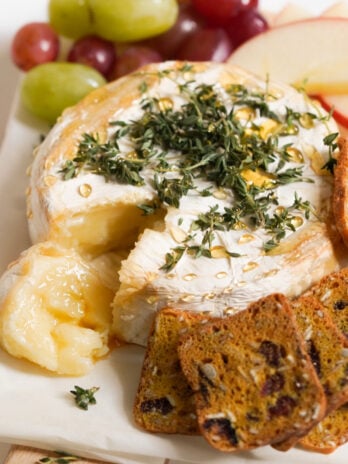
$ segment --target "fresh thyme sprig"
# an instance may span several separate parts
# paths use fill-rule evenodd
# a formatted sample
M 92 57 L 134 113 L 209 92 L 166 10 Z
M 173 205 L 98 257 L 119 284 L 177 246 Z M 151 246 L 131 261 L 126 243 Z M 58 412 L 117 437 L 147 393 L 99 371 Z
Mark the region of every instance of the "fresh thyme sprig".
M 185 173 L 181 178 L 177 178 L 169 179 L 165 177 L 160 178 L 157 173 L 155 173 L 154 180 L 154 187 L 157 193 L 159 199 L 161 203 L 169 205 L 178 208 L 180 203 L 180 198 L 188 193 L 189 190 L 195 188 L 192 177 L 189 173 Z
M 38 460 L 35 464 L 44 464 L 42 463 L 49 464 L 67 464 L 73 462 L 79 461 L 80 459 L 79 457 L 63 452 L 59 451 L 55 451 L 56 456 L 47 456 L 42 458 Z
M 96 404 L 96 399 L 94 395 L 99 389 L 99 387 L 94 387 L 87 389 L 82 388 L 76 385 L 75 386 L 75 390 L 71 390 L 70 392 L 75 398 L 75 402 L 77 406 L 81 409 L 86 410 L 88 409 L 89 405 L 93 405 Z
M 143 167 L 143 160 L 137 159 L 127 159 L 120 156 L 120 152 L 116 140 L 111 140 L 105 143 L 100 143 L 98 137 L 88 134 L 84 134 L 82 140 L 79 145 L 78 151 L 73 160 L 68 160 L 60 171 L 63 175 L 65 181 L 77 176 L 82 169 L 85 169 L 96 174 L 103 175 L 107 181 L 116 180 L 125 183 L 139 186 L 144 184 L 144 180 L 139 173 Z
M 286 236 L 286 232 L 289 231 L 295 232 L 298 227 L 297 222 L 303 223 L 301 217 L 295 214 L 296 212 L 304 215 L 307 220 L 310 218 L 310 214 L 314 212 L 309 201 L 303 201 L 295 192 L 295 198 L 293 204 L 286 208 L 281 208 L 279 212 L 275 211 L 273 215 L 264 214 L 264 227 L 268 234 L 269 234 L 273 237 L 265 243 L 264 246 L 265 251 L 269 251 L 276 247 L 282 239 Z

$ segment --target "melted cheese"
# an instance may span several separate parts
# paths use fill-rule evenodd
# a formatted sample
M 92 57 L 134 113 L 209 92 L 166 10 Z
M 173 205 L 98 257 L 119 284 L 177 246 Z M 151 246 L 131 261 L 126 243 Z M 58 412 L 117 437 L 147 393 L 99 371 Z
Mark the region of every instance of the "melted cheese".
M 10 266 L 0 280 L 0 344 L 13 356 L 26 359 L 59 374 L 72 375 L 82 375 L 89 371 L 97 359 L 106 355 L 109 350 L 109 335 L 112 321 L 110 307 L 116 286 L 116 274 L 111 279 L 107 273 L 101 272 L 105 267 L 117 269 L 117 258 L 113 256 L 99 257 L 97 261 L 88 263 L 72 250 L 69 251 L 52 242 L 44 242 L 33 246 L 21 255 L 19 259 Z M 110 279 L 114 283 L 110 287 Z
M 34 242 L 53 240 L 80 251 L 96 254 L 112 249 L 132 250 L 120 269 L 120 287 L 114 299 L 113 322 L 115 334 L 126 341 L 145 344 L 149 327 L 156 311 L 163 306 L 173 306 L 190 310 L 205 311 L 215 315 L 229 314 L 244 308 L 252 301 L 269 293 L 282 292 L 289 296 L 298 295 L 316 280 L 340 266 L 335 247 L 340 245 L 338 236 L 332 224 L 331 206 L 332 178 L 321 168 L 328 159 L 328 147 L 322 142 L 325 136 L 337 130 L 333 120 L 323 121 L 319 118 L 326 114 L 315 104 L 294 89 L 283 85 L 266 83 L 246 72 L 230 65 L 196 63 L 191 70 L 184 73 L 178 71 L 183 63 L 165 63 L 153 65 L 94 92 L 77 106 L 66 111 L 38 150 L 32 167 L 28 203 L 28 214 L 31 236 Z M 278 204 L 272 209 L 291 207 L 295 195 L 311 204 L 316 215 L 307 220 L 302 213 L 293 219 L 295 231 L 288 231 L 284 240 L 278 248 L 266 254 L 262 245 L 270 238 L 263 228 L 217 231 L 211 249 L 212 258 L 194 258 L 186 252 L 172 271 L 166 273 L 162 268 L 167 254 L 176 247 L 181 246 L 192 232 L 192 222 L 217 205 L 220 212 L 237 202 L 232 193 L 201 179 L 197 179 L 197 190 L 192 190 L 181 199 L 179 208 L 169 207 L 160 209 L 155 216 L 143 217 L 138 205 L 156 200 L 151 166 L 143 169 L 145 184 L 141 187 L 105 181 L 102 176 L 83 171 L 77 177 L 64 181 L 59 171 L 67 160 L 71 160 L 84 133 L 98 134 L 100 140 L 106 140 L 114 134 L 115 128 L 109 123 L 116 120 L 127 121 L 137 120 L 142 116 L 140 87 L 145 80 L 147 87 L 146 97 L 156 97 L 166 107 L 180 108 L 185 99 L 178 89 L 178 83 L 190 81 L 195 85 L 212 83 L 223 97 L 229 84 L 242 84 L 250 90 L 267 92 L 272 96 L 267 103 L 272 111 L 283 119 L 288 107 L 296 112 L 317 114 L 318 119 L 300 123 L 298 130 L 279 138 L 282 146 L 290 144 L 288 167 L 304 166 L 303 176 L 313 181 L 292 183 L 277 187 Z M 279 124 L 241 105 L 236 114 L 251 134 L 257 126 L 259 136 L 265 140 L 279 131 Z M 273 173 L 247 169 L 242 174 L 249 185 L 272 188 Z M 121 152 L 126 156 L 132 151 L 132 142 L 126 137 L 120 141 Z M 202 243 L 203 231 L 197 230 L 194 243 Z M 212 196 L 203 197 L 196 192 L 211 188 Z M 180 162 L 180 154 L 172 152 L 172 159 Z M 240 257 L 230 256 L 230 251 Z

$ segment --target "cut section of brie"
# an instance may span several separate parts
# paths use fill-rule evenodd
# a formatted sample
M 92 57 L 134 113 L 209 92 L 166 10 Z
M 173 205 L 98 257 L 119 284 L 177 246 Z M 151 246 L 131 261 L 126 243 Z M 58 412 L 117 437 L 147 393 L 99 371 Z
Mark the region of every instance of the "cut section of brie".
M 298 295 L 319 278 L 339 267 L 345 255 L 332 220 L 332 177 L 324 167 L 330 156 L 330 148 L 323 138 L 337 131 L 335 123 L 321 108 L 302 93 L 290 87 L 262 80 L 229 64 L 169 62 L 150 66 L 95 91 L 75 107 L 67 110 L 38 149 L 32 166 L 28 199 L 28 216 L 32 241 L 52 240 L 85 253 L 97 255 L 107 250 L 117 249 L 129 254 L 120 268 L 120 287 L 115 296 L 113 315 L 113 328 L 118 337 L 126 341 L 145 345 L 150 324 L 156 311 L 164 306 L 172 306 L 219 315 L 229 314 L 244 308 L 252 301 L 271 292 L 282 292 L 289 296 Z M 268 170 L 246 164 L 246 168 L 238 171 L 247 189 L 260 189 L 263 195 L 274 192 L 274 203 L 270 210 L 273 225 L 251 226 L 241 222 L 241 227 L 214 229 L 212 239 L 202 256 L 197 257 L 197 251 L 205 240 L 205 230 L 197 226 L 197 219 L 215 210 L 221 215 L 239 204 L 234 191 L 201 176 L 194 176 L 195 185 L 182 196 L 178 207 L 162 202 L 153 215 L 145 216 L 139 206 L 159 202 L 153 166 L 149 161 L 140 173 L 144 181 L 143 186 L 108 180 L 91 169 L 82 167 L 76 175 L 64 180 L 62 172 L 75 157 L 85 134 L 95 137 L 100 144 L 113 140 L 120 122 L 126 126 L 140 120 L 146 112 L 144 101 L 155 101 L 165 117 L 167 108 L 180 112 L 188 102 L 187 91 L 192 95 L 202 86 L 211 86 L 228 110 L 232 111 L 230 89 L 245 92 L 233 109 L 237 130 L 243 131 L 241 137 L 254 137 L 273 142 L 288 153 L 283 169 L 302 170 L 302 180 L 275 185 L 275 172 L 272 162 Z M 265 243 L 270 240 L 269 229 L 276 229 L 276 216 L 290 208 L 299 199 L 311 210 L 309 215 L 300 207 L 286 225 L 284 236 L 271 251 L 265 251 Z M 182 153 L 177 149 L 165 153 L 166 180 L 175 179 L 184 162 Z M 119 139 L 120 157 L 133 159 L 135 140 L 126 134 Z M 205 128 L 214 138 L 214 123 Z M 176 266 L 167 266 L 170 260 L 177 261 Z M 163 175 L 158 164 L 155 168 L 158 175 Z M 181 133 L 179 127 L 173 134 Z
M 107 257 L 103 265 L 101 257 L 97 263 L 90 264 L 83 259 L 73 250 L 67 250 L 52 242 L 44 242 L 33 246 L 22 254 L 19 259 L 10 266 L 0 280 L 0 344 L 13 356 L 26 359 L 59 374 L 81 375 L 89 371 L 97 359 L 107 354 L 109 350 L 109 338 L 111 323 L 111 306 L 114 290 L 109 286 L 107 278 L 100 278 L 99 270 L 105 266 L 110 270 L 109 263 L 110 258 L 117 265 L 116 259 Z M 113 284 L 118 281 L 114 277 Z

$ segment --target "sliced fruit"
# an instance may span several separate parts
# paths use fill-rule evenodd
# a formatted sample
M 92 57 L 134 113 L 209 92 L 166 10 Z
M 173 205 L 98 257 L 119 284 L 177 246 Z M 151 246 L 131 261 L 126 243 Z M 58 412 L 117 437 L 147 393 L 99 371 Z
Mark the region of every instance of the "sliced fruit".
M 327 111 L 333 111 L 333 116 L 337 123 L 347 128 L 348 128 L 348 95 L 320 95 L 315 97 L 319 100 L 322 105 Z
M 276 27 L 282 25 L 292 22 L 311 18 L 313 16 L 306 8 L 299 4 L 290 2 L 285 5 L 274 18 L 272 23 L 272 27 Z
M 347 1 L 341 1 L 335 3 L 322 12 L 321 16 L 328 17 L 333 17 L 340 18 L 338 17 L 348 18 L 348 5 Z
M 274 80 L 278 80 L 304 88 L 310 94 L 348 94 L 348 67 L 347 54 L 344 44 L 348 42 L 348 19 L 340 18 L 325 18 L 321 17 L 287 24 L 270 30 L 251 39 L 234 51 L 228 61 L 251 71 L 265 78 L 269 77 Z

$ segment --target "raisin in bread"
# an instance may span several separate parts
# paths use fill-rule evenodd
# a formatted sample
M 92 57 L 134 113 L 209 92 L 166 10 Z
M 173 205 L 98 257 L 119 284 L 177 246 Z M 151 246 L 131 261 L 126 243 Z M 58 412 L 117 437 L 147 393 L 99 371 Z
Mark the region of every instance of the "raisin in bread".
M 312 429 L 308 435 L 301 439 L 300 444 L 304 448 L 326 454 L 332 453 L 334 451 L 340 446 L 348 442 L 348 403 L 347 403 L 336 410 L 333 411 L 327 416 L 316 426 Z
M 347 341 L 336 326 L 328 313 L 318 300 L 312 296 L 306 297 L 301 297 L 292 302 L 292 307 L 295 314 L 298 327 L 305 340 L 307 352 L 309 355 L 326 394 L 327 402 L 327 414 L 348 401 L 348 345 Z M 299 439 L 294 435 L 284 442 L 274 445 L 275 449 L 285 451 L 294 445 Z
M 290 304 L 282 294 L 272 294 L 253 303 L 245 310 L 235 315 L 207 324 L 198 330 L 194 330 L 181 338 L 178 350 L 182 368 L 195 394 L 198 423 L 202 434 L 212 446 L 223 451 L 232 451 L 249 449 L 282 441 L 295 434 L 305 433 L 323 417 L 326 409 L 326 398 L 313 366 L 306 352 L 303 338 L 300 336 Z
M 348 337 L 348 268 L 344 268 L 336 272 L 331 273 L 320 280 L 305 293 L 306 296 L 311 295 L 318 299 L 325 308 L 328 311 L 335 323 L 347 339 Z
M 204 323 L 207 319 L 206 315 L 166 308 L 157 313 L 149 338 L 138 389 L 133 410 L 135 421 L 140 427 L 152 432 L 192 434 L 198 433 L 198 429 L 192 390 L 181 370 L 177 350 L 179 336 L 195 325 Z

